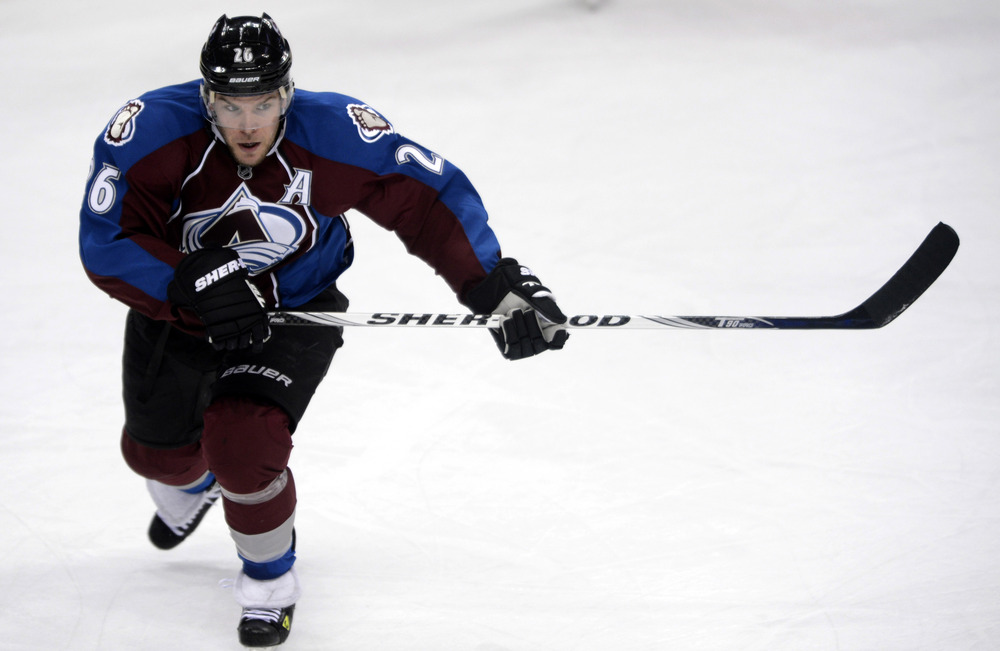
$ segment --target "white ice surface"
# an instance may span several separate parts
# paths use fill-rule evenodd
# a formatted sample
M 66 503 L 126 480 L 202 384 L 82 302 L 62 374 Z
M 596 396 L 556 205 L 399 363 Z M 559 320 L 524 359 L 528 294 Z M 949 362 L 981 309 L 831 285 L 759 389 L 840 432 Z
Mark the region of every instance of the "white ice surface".
M 220 510 L 210 513 L 197 535 L 173 552 L 159 552 L 144 539 L 152 509 L 142 483 L 119 459 L 119 353 L 124 309 L 88 283 L 77 258 L 77 217 L 94 138 L 119 105 L 146 90 L 195 77 L 199 46 L 219 14 L 271 12 L 293 43 L 299 87 L 355 94 L 386 114 L 401 131 L 463 167 L 483 195 L 506 253 L 531 264 L 569 313 L 832 314 L 856 305 L 888 278 L 939 220 L 954 225 L 964 242 L 952 266 L 906 314 L 883 330 L 867 332 L 579 332 L 562 352 L 519 363 L 504 362 L 482 331 L 353 330 L 295 437 L 292 466 L 299 486 L 299 569 L 305 588 L 287 649 L 520 651 L 695 650 L 988 650 L 1000 648 L 1000 413 L 997 406 L 1000 309 L 1000 5 L 993 0 L 448 0 L 231 4 L 208 0 L 152 3 L 4 0 L 0 41 L 7 91 L 1 107 L 4 322 L 0 339 L 0 648 L 15 650 L 236 649 L 237 606 L 220 582 L 239 568 Z M 353 214 L 358 260 L 341 284 L 358 310 L 458 311 L 449 290 L 390 234 Z

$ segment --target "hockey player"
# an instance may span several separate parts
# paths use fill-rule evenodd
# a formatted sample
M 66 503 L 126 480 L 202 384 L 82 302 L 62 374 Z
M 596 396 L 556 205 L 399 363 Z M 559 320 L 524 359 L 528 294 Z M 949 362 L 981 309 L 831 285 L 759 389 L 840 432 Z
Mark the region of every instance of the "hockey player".
M 505 358 L 518 359 L 563 346 L 568 336 L 564 316 L 550 293 L 527 268 L 502 255 L 480 198 L 464 174 L 447 160 L 400 135 L 390 121 L 365 103 L 339 94 L 296 90 L 291 75 L 292 51 L 268 14 L 218 19 L 201 51 L 201 79 L 148 92 L 122 106 L 98 137 L 81 213 L 80 248 L 84 267 L 92 282 L 129 307 L 124 336 L 123 372 L 125 421 L 120 444 L 125 461 L 146 483 L 157 510 L 147 533 L 155 546 L 168 550 L 186 539 L 219 496 L 242 566 L 233 588 L 242 611 L 237 630 L 245 646 L 273 646 L 287 639 L 300 589 L 295 569 L 295 482 L 288 464 L 293 433 L 342 340 L 341 328 L 269 326 L 267 310 L 276 308 L 344 311 L 349 303 L 335 283 L 353 260 L 352 240 L 344 212 L 352 208 L 397 234 L 409 252 L 427 262 L 472 312 L 504 314 L 493 337 Z

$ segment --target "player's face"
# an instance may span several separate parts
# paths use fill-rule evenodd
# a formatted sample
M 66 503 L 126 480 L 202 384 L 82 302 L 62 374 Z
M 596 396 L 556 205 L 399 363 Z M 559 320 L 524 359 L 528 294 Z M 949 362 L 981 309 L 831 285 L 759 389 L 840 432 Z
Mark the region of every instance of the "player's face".
M 217 95 L 212 107 L 216 124 L 237 163 L 251 167 L 260 164 L 264 159 L 276 140 L 283 108 L 283 102 L 277 91 L 269 94 L 242 97 Z

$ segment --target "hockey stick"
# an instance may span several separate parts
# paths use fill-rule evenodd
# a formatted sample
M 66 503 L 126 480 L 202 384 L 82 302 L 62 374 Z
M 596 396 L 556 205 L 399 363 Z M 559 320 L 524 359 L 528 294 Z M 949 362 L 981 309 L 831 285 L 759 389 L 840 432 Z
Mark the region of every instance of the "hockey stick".
M 569 318 L 568 327 L 606 330 L 623 329 L 862 329 L 882 328 L 896 318 L 924 293 L 948 266 L 959 248 L 959 236 L 949 225 L 938 223 L 913 254 L 887 282 L 864 302 L 850 311 L 834 316 L 765 317 L 755 316 L 669 316 L 647 315 L 576 315 Z M 500 315 L 409 313 L 390 312 L 360 313 L 279 311 L 269 314 L 273 325 L 320 325 L 335 326 L 495 328 L 499 326 Z

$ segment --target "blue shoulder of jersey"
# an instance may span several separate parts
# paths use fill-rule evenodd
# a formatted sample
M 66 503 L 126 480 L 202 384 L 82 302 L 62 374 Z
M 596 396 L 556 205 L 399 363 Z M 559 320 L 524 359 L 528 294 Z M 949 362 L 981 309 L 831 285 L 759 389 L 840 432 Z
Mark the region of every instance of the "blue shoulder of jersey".
M 441 189 L 447 185 L 447 179 L 462 173 L 442 157 L 398 133 L 392 123 L 375 109 L 361 101 L 350 96 L 329 92 L 320 93 L 296 89 L 294 104 L 288 118 L 285 138 L 326 159 L 367 169 L 379 175 L 398 173 L 413 177 L 430 186 Z
M 136 162 L 172 141 L 202 129 L 205 123 L 200 104 L 199 81 L 195 80 L 186 83 L 164 87 L 146 93 L 125 103 L 110 120 L 95 144 L 95 156 L 99 159 L 113 159 L 117 168 L 125 171 Z

